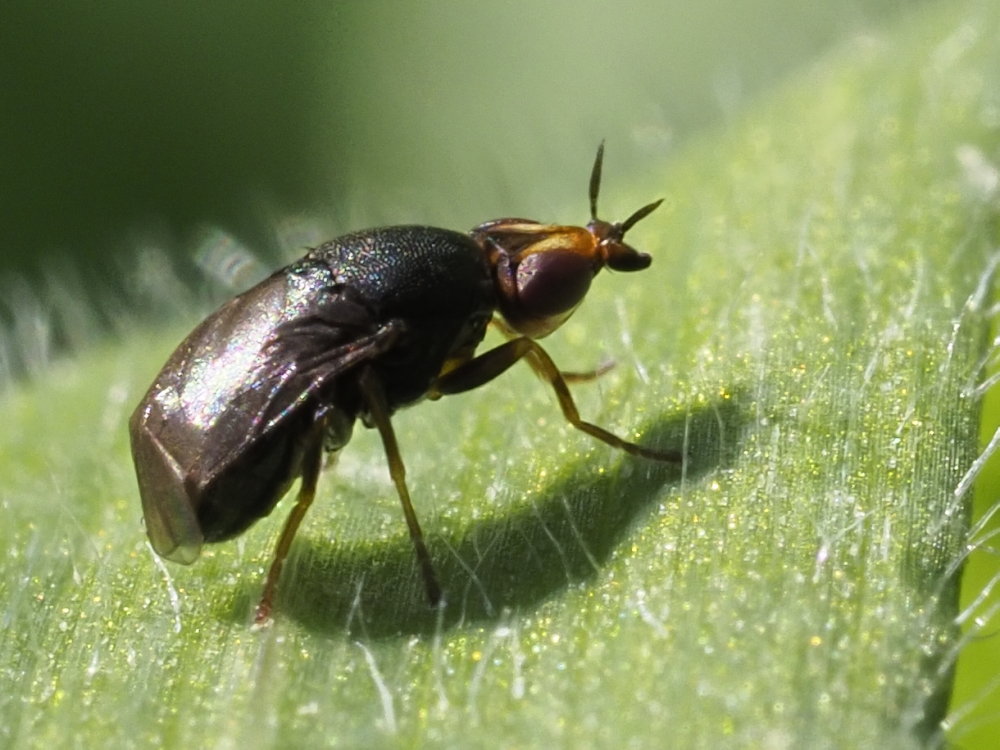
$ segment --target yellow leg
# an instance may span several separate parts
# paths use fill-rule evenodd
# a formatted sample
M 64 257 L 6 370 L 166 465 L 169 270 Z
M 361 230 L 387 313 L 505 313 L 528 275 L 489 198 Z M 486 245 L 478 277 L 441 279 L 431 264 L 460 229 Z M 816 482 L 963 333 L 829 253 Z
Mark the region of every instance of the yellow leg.
M 279 538 L 265 583 L 262 595 L 256 610 L 254 620 L 255 625 L 264 625 L 270 621 L 277 585 L 292 542 L 303 519 L 314 499 L 322 461 L 323 444 L 322 440 L 323 428 L 318 426 L 314 437 L 309 443 L 303 459 L 302 481 L 295 505 L 288 517 Z
M 561 373 L 545 350 L 534 340 L 524 337 L 513 339 L 470 360 L 439 377 L 431 386 L 431 392 L 437 396 L 464 392 L 480 386 L 500 375 L 520 359 L 525 358 L 534 371 L 553 388 L 564 416 L 574 427 L 609 445 L 634 455 L 653 460 L 676 463 L 684 461 L 680 451 L 659 451 L 643 447 L 625 440 L 598 426 L 582 420 L 568 387 L 565 376 Z
M 405 469 L 391 422 L 383 388 L 371 368 L 364 368 L 359 381 L 371 419 L 380 433 L 387 459 L 391 478 L 397 490 L 416 555 L 423 576 L 428 599 L 432 605 L 436 605 L 441 601 L 442 592 L 405 482 Z

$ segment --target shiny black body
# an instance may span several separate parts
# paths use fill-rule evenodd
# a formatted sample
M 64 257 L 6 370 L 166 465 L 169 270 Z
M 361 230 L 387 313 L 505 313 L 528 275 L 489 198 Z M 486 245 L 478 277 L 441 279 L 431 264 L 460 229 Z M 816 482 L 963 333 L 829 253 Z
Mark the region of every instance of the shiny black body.
M 552 388 L 565 418 L 577 429 L 630 454 L 652 460 L 679 462 L 683 457 L 675 450 L 657 450 L 626 441 L 580 417 L 567 383 L 600 375 L 562 373 L 538 341 L 554 331 L 574 313 L 601 268 L 628 273 L 648 268 L 652 259 L 624 242 L 625 233 L 661 203 L 645 205 L 620 224 L 596 218 L 603 151 L 601 145 L 590 178 L 590 222 L 583 228 L 512 218 L 485 221 L 467 234 L 420 226 L 378 228 L 346 235 L 323 245 L 221 307 L 196 328 L 172 354 L 131 417 L 130 436 L 148 536 L 157 553 L 177 562 L 193 563 L 204 543 L 230 539 L 270 512 L 295 480 L 301 478 L 301 489 L 280 535 L 255 620 L 268 622 L 277 584 L 294 536 L 315 495 L 324 451 L 337 451 L 347 444 L 357 418 L 379 431 L 430 602 L 439 603 L 443 594 L 406 485 L 404 465 L 391 423 L 393 411 L 417 401 L 467 391 L 491 381 L 522 359 Z M 491 322 L 507 341 L 480 354 L 476 350 Z
M 466 234 L 426 227 L 400 226 L 350 234 L 324 244 L 221 307 L 192 332 L 170 358 L 131 419 L 133 449 L 148 530 L 157 553 L 180 562 L 193 562 L 201 545 L 233 537 L 270 512 L 300 472 L 305 438 L 321 417 L 327 419 L 326 449 L 335 451 L 348 441 L 356 417 L 365 416 L 355 376 L 361 363 L 372 366 L 381 381 L 391 411 L 421 399 L 450 356 L 478 346 L 495 307 L 491 274 L 480 247 Z

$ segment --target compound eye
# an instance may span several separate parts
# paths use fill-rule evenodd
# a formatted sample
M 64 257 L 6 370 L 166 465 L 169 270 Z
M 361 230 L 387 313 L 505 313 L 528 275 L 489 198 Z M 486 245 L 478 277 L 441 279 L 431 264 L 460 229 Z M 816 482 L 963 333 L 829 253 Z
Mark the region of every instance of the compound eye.
M 536 319 L 557 317 L 561 320 L 581 302 L 588 290 L 595 272 L 593 260 L 577 252 L 554 250 L 529 254 L 517 265 L 516 280 L 518 306 L 524 316 Z

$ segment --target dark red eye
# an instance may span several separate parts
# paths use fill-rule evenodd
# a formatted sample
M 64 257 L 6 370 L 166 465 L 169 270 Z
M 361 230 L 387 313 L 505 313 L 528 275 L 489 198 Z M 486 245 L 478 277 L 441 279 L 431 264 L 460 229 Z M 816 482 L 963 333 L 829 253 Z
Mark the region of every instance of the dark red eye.
M 600 267 L 599 257 L 592 251 L 586 255 L 575 249 L 564 249 L 551 246 L 534 252 L 529 252 L 518 259 L 501 253 L 497 258 L 496 273 L 499 309 L 507 323 L 520 334 L 534 338 L 542 338 L 558 328 L 572 313 L 587 293 L 593 276 Z M 556 235 L 556 241 L 567 238 Z
M 581 302 L 588 290 L 594 275 L 594 266 L 592 260 L 576 252 L 553 251 L 530 254 L 519 263 L 516 270 L 516 290 L 518 306 L 529 317 L 548 317 L 569 312 Z

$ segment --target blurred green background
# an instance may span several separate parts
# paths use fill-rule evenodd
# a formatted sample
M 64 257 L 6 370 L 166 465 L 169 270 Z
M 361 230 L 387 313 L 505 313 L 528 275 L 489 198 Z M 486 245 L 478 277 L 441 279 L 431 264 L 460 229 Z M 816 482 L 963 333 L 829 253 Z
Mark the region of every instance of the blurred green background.
M 124 321 L 158 317 L 225 295 L 227 280 L 238 287 L 244 263 L 250 276 L 299 254 L 308 242 L 372 224 L 414 222 L 461 229 L 503 214 L 577 223 L 586 217 L 586 177 L 597 141 L 608 139 L 603 213 L 614 219 L 637 207 L 617 200 L 615 185 L 652 186 L 673 154 L 689 141 L 721 130 L 775 86 L 840 42 L 890 25 L 918 4 L 890 0 L 813 4 L 776 0 L 746 2 L 532 3 L 261 2 L 140 4 L 120 0 L 98 4 L 5 2 L 0 13 L 0 165 L 0 381 L 44 368 L 54 354 L 86 346 Z M 578 189 L 574 211 L 566 214 L 568 185 Z
M 565 174 L 584 175 L 598 140 L 609 139 L 608 172 L 649 175 L 683 141 L 725 121 L 763 89 L 846 35 L 860 33 L 900 6 L 898 0 L 818 4 L 768 0 L 746 3 L 460 3 L 334 2 L 138 3 L 4 3 L 0 28 L 0 79 L 4 116 L 0 120 L 0 275 L 16 272 L 33 280 L 67 266 L 82 274 L 86 290 L 114 283 L 127 295 L 127 264 L 116 263 L 150 242 L 185 260 L 204 226 L 219 227 L 270 260 L 296 253 L 275 232 L 275 219 L 304 211 L 338 229 L 374 223 L 412 221 L 463 228 L 503 213 L 547 218 L 554 206 L 564 205 Z M 198 274 L 183 261 L 177 270 L 190 280 Z

